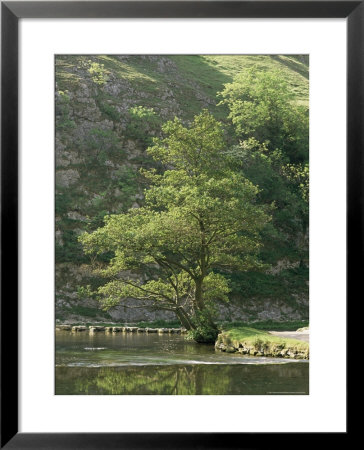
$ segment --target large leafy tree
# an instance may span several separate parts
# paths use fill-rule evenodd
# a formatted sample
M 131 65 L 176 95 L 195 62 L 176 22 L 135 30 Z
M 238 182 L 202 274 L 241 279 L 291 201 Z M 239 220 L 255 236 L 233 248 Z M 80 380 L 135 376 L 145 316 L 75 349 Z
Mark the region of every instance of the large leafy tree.
M 260 244 L 259 232 L 269 219 L 266 209 L 257 203 L 258 188 L 241 174 L 231 169 L 226 155 L 223 131 L 220 124 L 205 110 L 187 127 L 178 119 L 166 123 L 162 129 L 165 137 L 155 139 L 148 151 L 149 155 L 160 164 L 160 168 L 142 172 L 150 183 L 145 192 L 145 206 L 130 210 L 124 214 L 105 217 L 105 225 L 92 233 L 83 234 L 80 239 L 87 254 L 100 254 L 111 251 L 114 255 L 107 267 L 99 272 L 108 279 L 98 290 L 102 304 L 105 309 L 122 304 L 125 299 L 132 298 L 140 301 L 141 306 L 173 311 L 197 341 L 214 341 L 218 331 L 214 321 L 214 306 L 217 300 L 227 300 L 229 290 L 228 281 L 218 272 L 232 270 L 245 271 L 262 267 L 257 257 Z
M 260 257 L 268 263 L 273 264 L 282 259 L 288 259 L 292 261 L 299 261 L 302 266 L 306 265 L 308 254 L 307 236 L 308 226 L 308 197 L 309 191 L 308 164 L 289 164 L 280 150 L 270 151 L 265 144 L 261 144 L 252 137 L 231 148 L 228 152 L 236 170 L 242 172 L 254 185 L 259 186 L 260 191 L 257 197 L 259 203 L 270 205 L 273 201 L 275 207 L 272 212 L 272 221 L 266 226 L 261 234 L 263 243 L 263 247 Z M 243 274 L 243 279 L 247 278 Z
M 254 66 L 244 70 L 235 77 L 233 82 L 226 84 L 224 90 L 219 94 L 222 99 L 220 103 L 228 107 L 229 117 L 233 125 L 239 144 L 229 150 L 237 164 L 237 168 L 251 181 L 260 188 L 259 201 L 268 204 L 274 202 L 275 206 L 271 226 L 265 228 L 263 238 L 265 251 L 261 256 L 271 264 L 281 259 L 298 258 L 303 265 L 307 259 L 308 203 L 308 178 L 309 134 L 308 107 L 299 103 L 294 91 L 282 72 L 277 69 L 264 71 Z
M 234 125 L 238 138 L 245 140 L 249 138 L 253 138 L 262 143 L 266 143 L 267 147 L 272 151 L 279 149 L 288 157 L 291 163 L 300 163 L 308 160 L 308 108 L 297 103 L 292 88 L 279 70 L 262 71 L 255 66 L 242 71 L 231 83 L 226 84 L 224 90 L 219 94 L 222 98 L 221 103 L 227 105 L 229 110 L 229 117 Z

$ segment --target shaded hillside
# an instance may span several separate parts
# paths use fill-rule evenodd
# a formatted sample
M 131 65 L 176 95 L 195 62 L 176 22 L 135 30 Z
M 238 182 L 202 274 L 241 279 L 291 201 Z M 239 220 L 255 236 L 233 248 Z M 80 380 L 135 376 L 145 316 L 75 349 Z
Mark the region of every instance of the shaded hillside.
M 203 56 L 57 56 L 56 61 L 56 258 L 57 315 L 60 319 L 75 318 L 101 318 L 105 315 L 97 310 L 97 305 L 79 290 L 80 285 L 98 286 L 99 280 L 90 274 L 86 266 L 89 261 L 84 255 L 76 237 L 84 230 L 93 230 L 102 225 L 103 216 L 110 213 L 118 213 L 143 204 L 143 181 L 138 172 L 140 167 L 149 167 L 152 163 L 144 152 L 153 137 L 159 135 L 161 124 L 177 116 L 187 123 L 205 107 L 226 125 L 226 134 L 231 132 L 226 106 L 217 106 L 220 100 L 216 95 L 245 68 L 255 65 L 264 70 L 280 68 L 295 95 L 296 103 L 308 105 L 308 68 L 305 57 L 276 55 L 264 56 L 207 55 Z M 233 319 L 245 318 L 239 305 L 244 305 L 244 312 L 251 318 L 267 318 L 257 313 L 263 308 L 267 317 L 304 318 L 308 315 L 307 266 L 301 262 L 307 260 L 306 237 L 288 232 L 266 246 L 261 256 L 274 267 L 267 273 L 232 275 L 233 305 L 229 313 Z M 114 313 L 116 318 L 134 319 L 131 311 L 121 310 Z M 155 313 L 146 313 L 146 319 L 160 317 Z

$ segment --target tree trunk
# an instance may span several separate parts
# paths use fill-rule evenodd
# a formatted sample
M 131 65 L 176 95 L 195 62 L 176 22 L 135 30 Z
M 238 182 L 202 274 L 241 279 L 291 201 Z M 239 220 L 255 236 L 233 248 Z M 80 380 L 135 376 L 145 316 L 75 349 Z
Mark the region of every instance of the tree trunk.
M 201 312 L 204 308 L 204 304 L 202 294 L 202 286 L 203 280 L 204 279 L 200 278 L 195 281 L 195 287 L 196 285 L 195 292 L 195 305 L 196 309 L 200 310 Z
M 212 318 L 208 312 L 205 308 L 205 303 L 203 297 L 203 293 L 202 289 L 203 281 L 204 277 L 202 275 L 200 278 L 195 281 L 196 286 L 195 297 L 195 307 L 198 311 L 203 312 L 206 319 L 211 328 L 217 330 L 217 326 Z
M 182 307 L 178 307 L 175 312 L 182 325 L 188 330 L 196 329 L 195 328 L 195 327 L 190 320 L 187 314 Z

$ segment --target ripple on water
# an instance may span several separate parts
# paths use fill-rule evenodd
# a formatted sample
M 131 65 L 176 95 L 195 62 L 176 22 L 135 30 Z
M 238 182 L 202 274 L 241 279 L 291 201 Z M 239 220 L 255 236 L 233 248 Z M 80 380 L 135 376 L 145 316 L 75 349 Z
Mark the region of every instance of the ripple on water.
M 107 348 L 105 347 L 95 347 L 97 348 L 91 347 L 86 347 L 83 349 L 87 351 L 91 351 L 106 350 Z
M 61 335 L 57 337 L 56 363 L 57 367 L 92 367 L 159 366 L 167 366 L 171 365 L 186 366 L 201 365 L 205 366 L 242 365 L 264 365 L 296 363 L 304 363 L 309 361 L 303 360 L 282 359 L 216 352 L 213 346 L 205 346 L 187 341 L 182 336 L 155 336 L 151 338 L 144 335 L 128 336 L 124 335 L 120 336 L 99 335 L 93 336 L 84 335 L 76 336 Z
M 171 359 L 165 360 L 143 357 L 145 358 L 138 357 L 117 361 L 103 360 L 105 361 L 77 361 L 67 362 L 55 365 L 58 367 L 114 367 L 137 366 L 173 366 L 180 365 L 184 366 L 195 365 L 267 365 L 280 364 L 278 365 L 293 363 L 304 363 L 309 361 L 301 360 L 290 360 L 292 359 L 281 360 L 270 358 L 248 358 L 250 357 L 224 360 L 184 359 Z

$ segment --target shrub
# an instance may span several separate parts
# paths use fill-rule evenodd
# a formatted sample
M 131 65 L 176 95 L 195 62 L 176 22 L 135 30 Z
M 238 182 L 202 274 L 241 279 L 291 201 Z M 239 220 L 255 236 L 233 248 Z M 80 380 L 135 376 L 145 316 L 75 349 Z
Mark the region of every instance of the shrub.
M 128 137 L 133 139 L 137 139 L 141 141 L 147 146 L 151 144 L 152 140 L 151 131 L 157 132 L 160 127 L 160 119 L 152 108 L 149 108 L 141 106 L 136 106 L 129 109 L 129 122 L 127 126 L 126 133 Z

